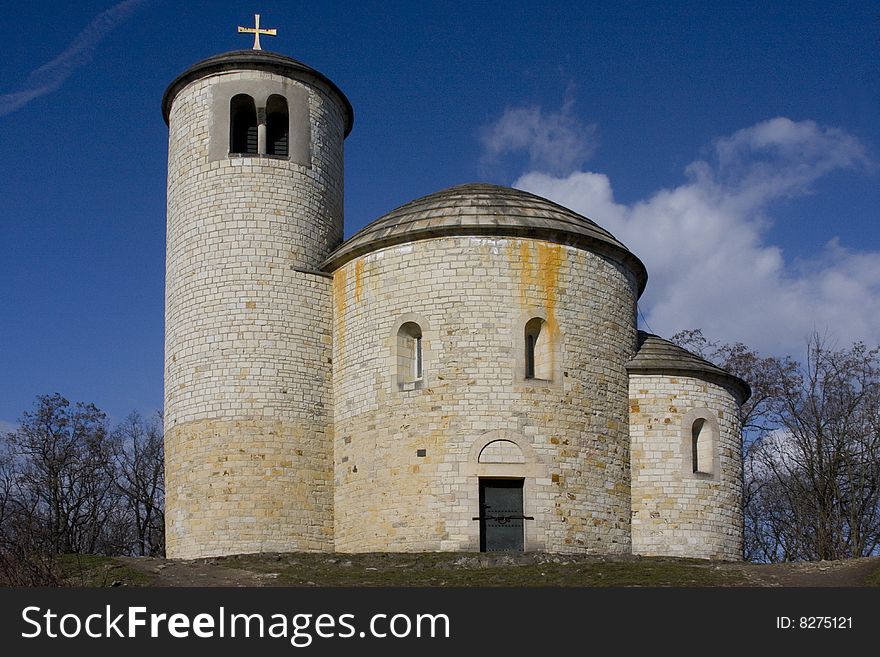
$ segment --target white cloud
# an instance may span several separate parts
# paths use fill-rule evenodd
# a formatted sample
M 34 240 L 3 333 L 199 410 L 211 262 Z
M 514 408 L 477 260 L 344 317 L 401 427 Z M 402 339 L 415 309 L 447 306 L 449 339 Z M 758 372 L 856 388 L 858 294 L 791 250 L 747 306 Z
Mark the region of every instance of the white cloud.
M 709 157 L 688 165 L 684 184 L 654 192 L 650 197 L 629 205 L 616 202 L 610 178 L 601 173 L 581 171 L 561 175 L 537 169 L 518 177 L 514 186 L 552 199 L 589 217 L 613 233 L 644 261 L 649 273 L 649 284 L 640 304 L 653 330 L 667 336 L 686 328 L 702 328 L 708 337 L 728 342 L 741 341 L 764 352 L 800 355 L 807 335 L 816 330 L 834 335 L 842 343 L 860 339 L 872 344 L 880 344 L 880 252 L 844 248 L 833 235 L 820 253 L 807 260 L 787 263 L 782 247 L 767 242 L 770 204 L 781 198 L 809 194 L 812 183 L 834 170 L 860 168 L 869 163 L 863 147 L 854 137 L 839 129 L 781 117 L 757 124 L 714 142 Z
M 754 445 L 758 448 L 749 452 L 743 463 L 747 481 L 760 483 L 773 478 L 777 472 L 784 477 L 785 473 L 800 471 L 799 460 L 803 460 L 803 452 L 793 434 L 785 428 L 777 428 L 762 435 L 760 442 Z
M 560 112 L 544 112 L 539 106 L 507 108 L 498 120 L 483 130 L 480 137 L 484 150 L 483 166 L 491 166 L 502 156 L 510 153 L 523 152 L 528 154 L 530 167 L 556 174 L 566 173 L 583 164 L 594 152 L 596 145 L 596 124 L 583 124 L 572 111 L 573 101 L 569 99 L 564 102 Z
M 31 72 L 20 90 L 0 95 L 0 116 L 10 113 L 22 107 L 34 99 L 57 90 L 73 72 L 91 61 L 95 47 L 114 29 L 130 17 L 132 13 L 149 0 L 125 0 L 99 14 L 78 34 L 67 48 L 50 62 Z
M 692 180 L 703 185 L 716 185 L 739 203 L 756 206 L 781 197 L 802 195 L 809 192 L 811 183 L 832 171 L 867 164 L 864 148 L 855 138 L 838 128 L 818 126 L 815 122 L 807 120 L 796 122 L 784 117 L 778 117 L 738 131 L 731 136 L 718 139 L 713 143 L 711 162 L 698 161 L 691 164 L 686 171 Z

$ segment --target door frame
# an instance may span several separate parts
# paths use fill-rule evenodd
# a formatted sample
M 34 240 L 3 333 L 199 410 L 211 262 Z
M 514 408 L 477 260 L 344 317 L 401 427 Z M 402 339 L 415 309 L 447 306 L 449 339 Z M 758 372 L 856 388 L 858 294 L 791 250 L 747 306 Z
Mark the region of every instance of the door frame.
M 480 522 L 472 518 L 480 516 L 479 501 L 479 479 L 523 479 L 523 513 L 536 519 L 524 522 L 524 552 L 546 551 L 550 519 L 548 511 L 539 511 L 547 506 L 537 498 L 538 490 L 544 491 L 552 486 L 549 470 L 533 448 L 529 439 L 519 432 L 503 429 L 495 429 L 483 433 L 471 443 L 467 459 L 459 463 L 460 491 L 464 505 L 457 513 L 456 517 L 467 537 L 466 544 L 459 549 L 480 551 Z M 506 440 L 514 443 L 521 449 L 524 462 L 485 462 L 480 460 L 481 453 L 488 444 L 497 440 Z
M 520 486 L 509 486 L 509 488 L 518 488 L 520 492 L 520 500 L 521 514 L 525 516 L 526 512 L 525 477 L 478 477 L 478 507 L 480 510 L 479 516 L 481 519 L 479 522 L 479 546 L 480 552 L 489 552 L 486 548 L 486 521 L 482 519 L 485 514 L 484 503 L 484 498 L 485 484 L 488 482 L 519 482 Z M 522 534 L 521 541 L 522 547 L 521 551 L 526 552 L 526 520 L 522 520 L 520 528 Z

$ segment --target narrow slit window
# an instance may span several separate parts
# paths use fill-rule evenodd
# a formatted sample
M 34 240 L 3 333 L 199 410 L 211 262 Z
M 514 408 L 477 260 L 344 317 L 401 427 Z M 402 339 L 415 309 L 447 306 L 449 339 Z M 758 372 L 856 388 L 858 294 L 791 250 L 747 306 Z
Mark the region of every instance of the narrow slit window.
M 233 97 L 230 102 L 230 152 L 240 154 L 257 154 L 258 146 L 257 112 L 253 98 L 245 94 L 240 94 Z
M 414 322 L 406 322 L 399 328 L 397 336 L 397 377 L 399 386 L 403 388 L 414 388 L 423 379 L 423 355 L 421 326 Z
M 526 323 L 524 332 L 525 360 L 524 364 L 525 378 L 529 379 L 549 381 L 553 379 L 553 355 L 550 331 L 546 321 L 540 318 L 533 318 Z
M 700 418 L 695 420 L 692 426 L 692 453 L 693 473 L 712 474 L 713 466 L 713 449 L 711 432 L 704 418 Z
M 266 108 L 267 138 L 267 154 L 285 157 L 289 156 L 289 117 L 287 101 L 282 95 L 271 95 L 268 100 Z
M 535 336 L 529 333 L 526 337 L 526 378 L 532 379 L 535 378 Z

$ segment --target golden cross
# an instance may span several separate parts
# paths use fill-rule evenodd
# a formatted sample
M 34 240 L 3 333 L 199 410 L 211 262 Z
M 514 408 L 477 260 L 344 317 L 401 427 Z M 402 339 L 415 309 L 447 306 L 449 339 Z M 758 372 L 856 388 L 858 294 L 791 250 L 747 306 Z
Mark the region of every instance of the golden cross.
M 274 28 L 270 29 L 260 29 L 260 14 L 255 14 L 255 28 L 246 28 L 238 25 L 238 33 L 254 33 L 254 41 L 253 50 L 261 50 L 260 39 L 260 34 L 263 34 L 271 36 L 277 36 L 277 29 Z

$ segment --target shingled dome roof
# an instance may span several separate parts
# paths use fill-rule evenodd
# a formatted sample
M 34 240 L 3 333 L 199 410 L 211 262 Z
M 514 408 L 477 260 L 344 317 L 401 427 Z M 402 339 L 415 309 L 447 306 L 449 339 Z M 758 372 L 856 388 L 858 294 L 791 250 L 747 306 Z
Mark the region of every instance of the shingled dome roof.
M 638 343 L 636 356 L 627 363 L 627 370 L 631 372 L 647 373 L 680 374 L 723 381 L 735 390 L 742 405 L 751 395 L 751 390 L 746 382 L 708 361 L 659 336 L 638 330 Z
M 398 244 L 440 237 L 467 235 L 503 237 L 524 237 L 570 245 L 599 253 L 623 264 L 636 275 L 639 296 L 646 285 L 647 273 L 642 262 L 611 234 L 589 219 L 542 197 L 516 189 L 488 184 L 467 184 L 449 188 L 417 199 L 395 209 L 366 226 L 336 249 L 323 264 L 324 269 L 332 271 L 354 258 L 378 249 Z

